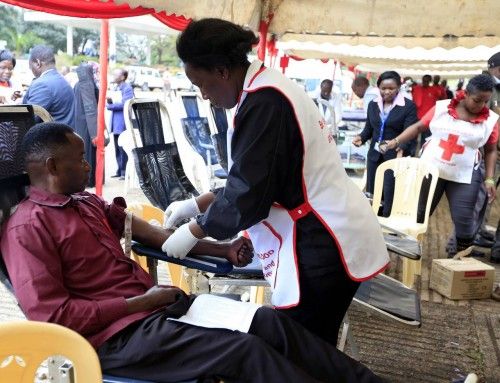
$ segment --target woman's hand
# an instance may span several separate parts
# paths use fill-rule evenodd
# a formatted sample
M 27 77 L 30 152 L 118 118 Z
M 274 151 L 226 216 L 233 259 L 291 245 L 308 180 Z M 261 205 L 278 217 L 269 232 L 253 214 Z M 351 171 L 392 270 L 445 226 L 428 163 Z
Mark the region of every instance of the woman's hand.
M 182 220 L 187 219 L 194 217 L 198 214 L 200 214 L 200 210 L 197 203 L 194 197 L 188 200 L 180 201 L 176 201 L 171 203 L 165 211 L 164 216 L 164 220 L 163 224 L 164 228 L 171 228 L 175 226 L 178 222 Z
M 390 150 L 394 149 L 398 147 L 398 144 L 396 140 L 392 139 L 393 140 L 385 141 L 381 142 L 379 146 L 380 153 L 384 154 L 389 150 Z
M 496 196 L 496 185 L 493 183 L 485 182 L 488 198 L 488 203 L 492 203 L 495 200 Z
M 230 244 L 227 254 L 225 258 L 229 261 L 235 266 L 239 267 L 243 267 L 247 265 L 252 261 L 253 255 L 253 247 L 251 241 L 243 237 L 239 237 Z
M 352 144 L 356 146 L 357 147 L 361 146 L 362 145 L 363 145 L 362 139 L 360 135 L 358 135 L 354 137 L 352 141 Z

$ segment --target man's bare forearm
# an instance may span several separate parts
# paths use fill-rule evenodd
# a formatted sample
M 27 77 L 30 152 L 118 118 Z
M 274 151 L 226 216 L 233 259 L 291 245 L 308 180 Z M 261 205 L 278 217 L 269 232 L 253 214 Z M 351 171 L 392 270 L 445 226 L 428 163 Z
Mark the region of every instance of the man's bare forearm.
M 170 229 L 165 229 L 161 227 L 152 225 L 138 217 L 134 216 L 132 220 L 132 235 L 133 239 L 145 245 L 153 248 L 160 249 L 165 241 L 166 241 L 173 231 Z M 218 243 L 213 241 L 203 240 L 197 243 L 191 251 L 192 254 L 217 256 L 225 258 L 227 254 L 229 243 Z

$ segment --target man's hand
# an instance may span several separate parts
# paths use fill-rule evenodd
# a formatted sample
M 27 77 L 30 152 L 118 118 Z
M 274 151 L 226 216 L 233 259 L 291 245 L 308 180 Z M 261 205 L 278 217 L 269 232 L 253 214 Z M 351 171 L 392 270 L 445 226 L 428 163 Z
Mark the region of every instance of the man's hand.
M 131 313 L 153 310 L 157 308 L 167 306 L 175 302 L 185 294 L 182 290 L 176 287 L 166 286 L 154 286 L 145 293 L 139 296 L 127 299 L 128 312 Z
M 226 259 L 231 262 L 234 266 L 243 267 L 247 265 L 252 261 L 253 255 L 253 247 L 251 241 L 244 237 L 240 237 L 232 242 L 229 247 L 227 252 Z

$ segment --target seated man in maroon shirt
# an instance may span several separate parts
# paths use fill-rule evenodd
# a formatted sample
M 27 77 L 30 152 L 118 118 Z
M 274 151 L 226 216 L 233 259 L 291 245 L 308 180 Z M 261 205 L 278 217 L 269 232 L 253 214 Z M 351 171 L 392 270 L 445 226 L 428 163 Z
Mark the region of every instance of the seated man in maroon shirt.
M 84 192 L 90 169 L 84 158 L 84 141 L 66 125 L 55 123 L 43 123 L 34 126 L 23 139 L 23 151 L 31 185 L 28 197 L 23 200 L 2 228 L 1 251 L 20 305 L 28 319 L 58 323 L 79 332 L 97 349 L 103 371 L 116 375 L 162 382 L 178 381 L 195 378 L 216 377 L 228 382 L 380 382 L 372 372 L 275 310 L 264 307 L 257 309 L 248 334 L 224 329 L 211 329 L 165 320 L 169 317 L 179 317 L 187 311 L 194 297 L 188 297 L 180 289 L 170 286 L 154 286 L 150 276 L 133 261 L 125 256 L 119 242 L 125 223 L 124 200 L 118 197 L 109 205 L 95 195 Z M 195 252 L 222 256 L 237 264 L 246 264 L 250 260 L 249 245 L 243 238 L 228 244 L 200 243 Z M 151 226 L 140 218 L 132 217 L 132 238 L 158 249 L 170 234 L 161 228 Z

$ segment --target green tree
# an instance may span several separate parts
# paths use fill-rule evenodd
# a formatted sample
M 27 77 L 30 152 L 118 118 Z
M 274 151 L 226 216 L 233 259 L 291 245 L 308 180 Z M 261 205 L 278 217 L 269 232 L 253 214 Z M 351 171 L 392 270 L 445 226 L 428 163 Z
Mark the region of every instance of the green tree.
M 11 50 L 16 50 L 16 42 L 18 34 L 22 33 L 22 15 L 21 11 L 17 8 L 12 6 L 4 5 L 0 5 L 0 40 L 5 40 L 7 48 Z
M 171 66 L 179 66 L 180 61 L 177 55 L 175 45 L 177 36 L 173 35 L 159 35 L 151 40 L 152 59 L 152 63 L 155 64 Z
M 117 61 L 128 63 L 139 64 L 143 64 L 146 59 L 146 52 L 145 47 L 147 43 L 147 38 L 144 36 L 125 34 L 127 33 L 117 33 L 116 38 L 117 44 Z
M 54 50 L 56 52 L 60 50 L 62 51 L 66 51 L 66 29 L 64 26 L 56 25 L 51 23 L 33 22 L 24 23 L 24 32 L 30 31 L 41 39 L 40 43 L 45 44 L 51 46 Z
M 79 54 L 83 54 L 83 48 L 88 40 L 93 40 L 99 43 L 99 31 L 92 29 L 74 28 L 73 33 L 73 51 Z

